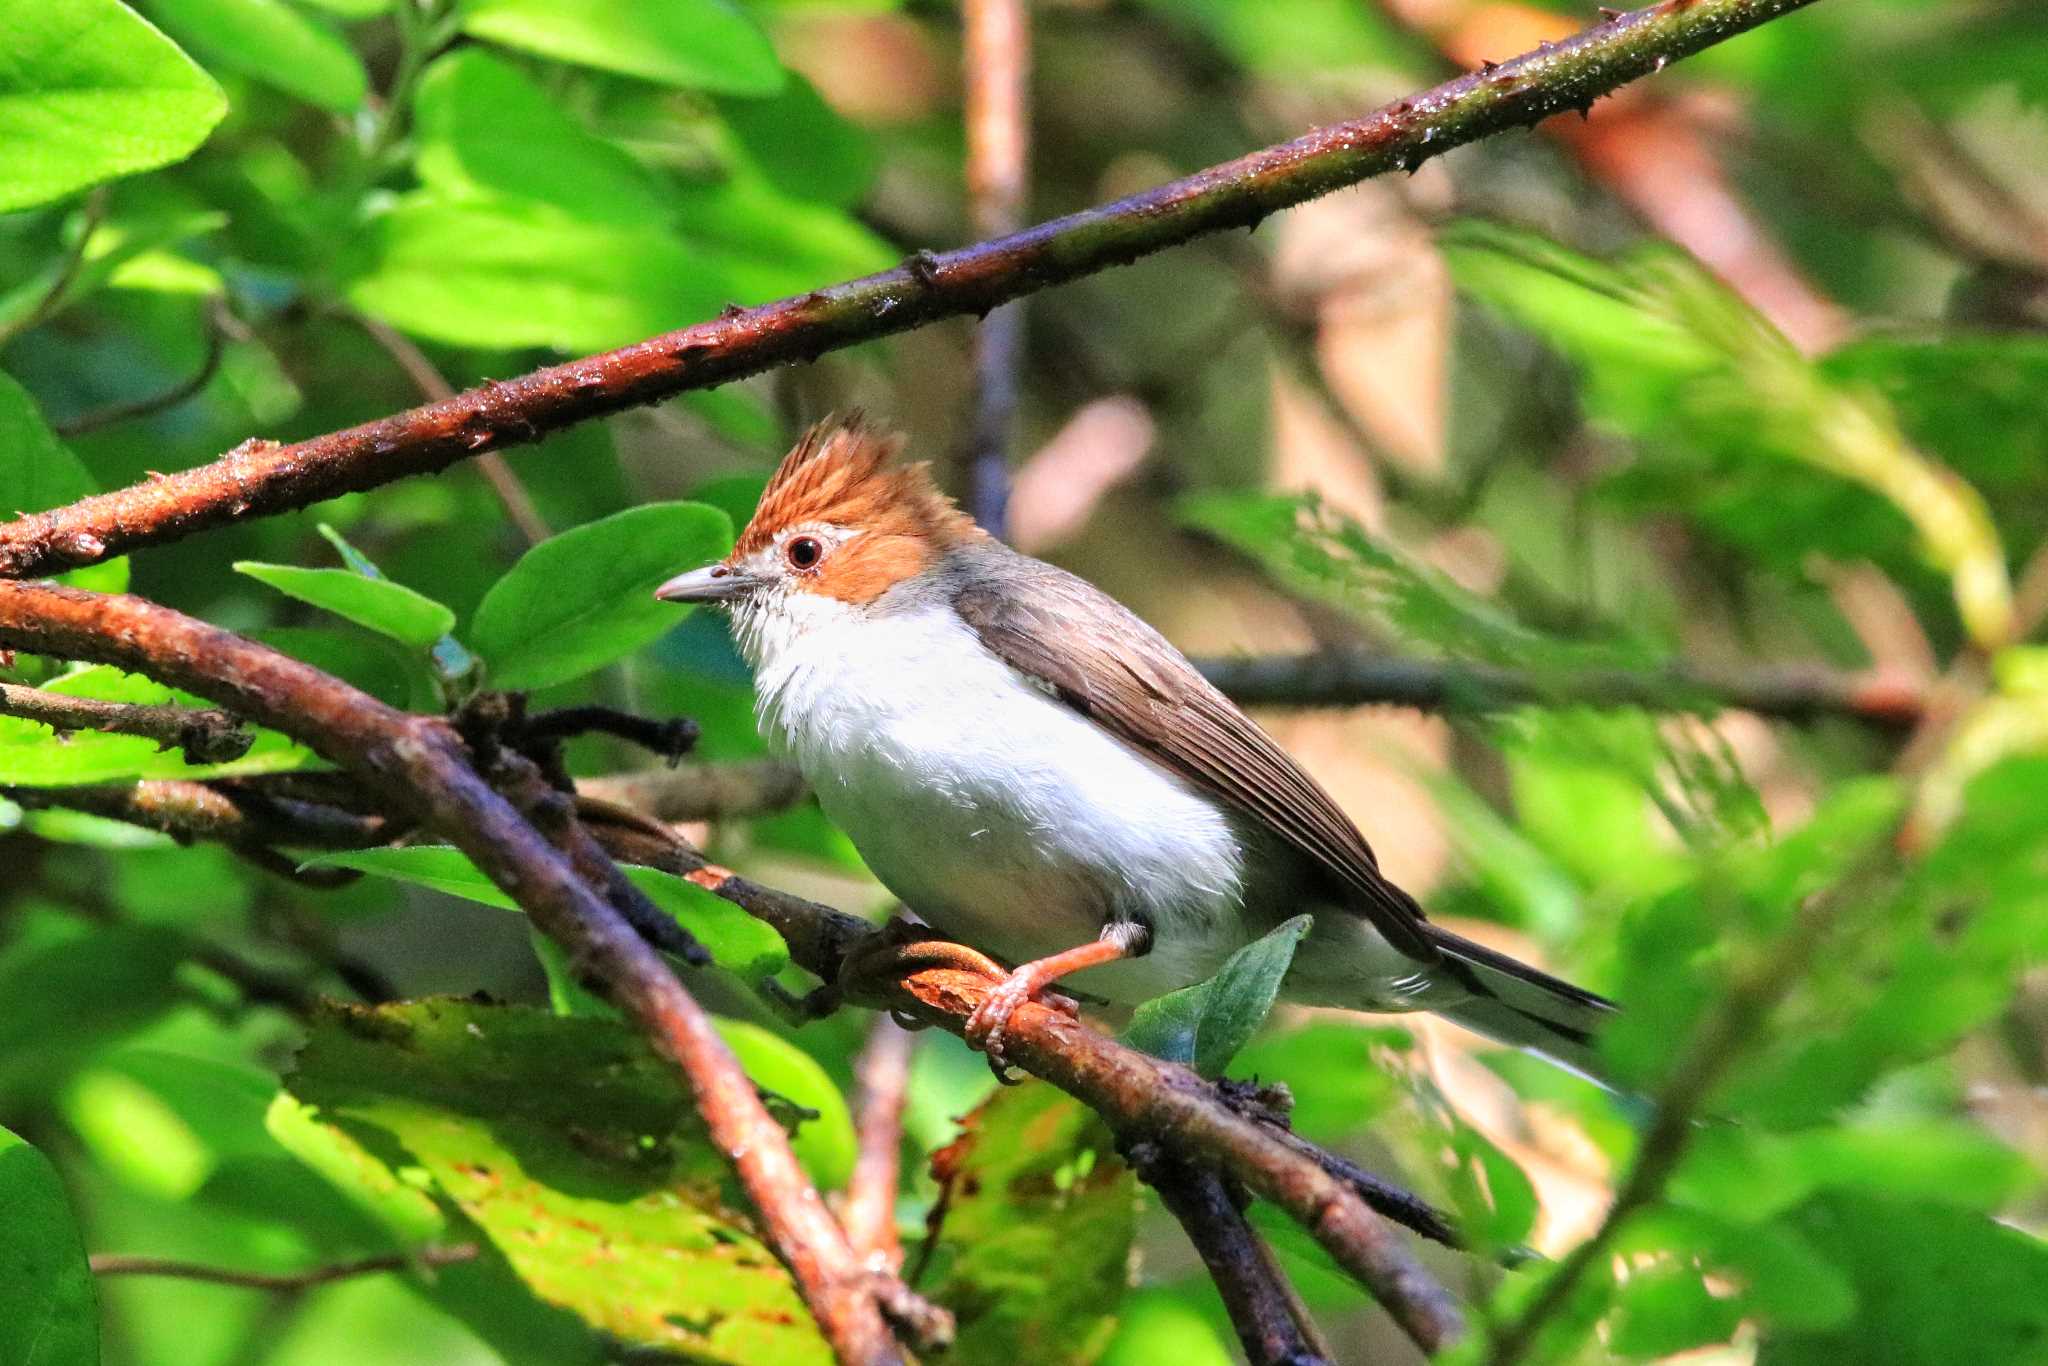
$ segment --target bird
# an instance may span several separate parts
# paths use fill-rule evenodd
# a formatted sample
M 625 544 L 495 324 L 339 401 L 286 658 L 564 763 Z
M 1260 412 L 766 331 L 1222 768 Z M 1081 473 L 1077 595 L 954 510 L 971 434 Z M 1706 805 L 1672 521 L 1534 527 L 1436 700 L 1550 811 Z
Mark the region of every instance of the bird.
M 1138 615 L 1080 577 L 1004 545 L 939 490 L 927 464 L 901 461 L 905 441 L 854 413 L 813 425 L 780 462 L 728 556 L 662 583 L 658 599 L 723 607 L 736 645 L 753 669 L 756 723 L 769 750 L 791 761 L 878 880 L 931 928 L 1008 966 L 1009 974 L 967 1021 L 966 1033 L 1002 1075 L 1004 1031 L 1014 1010 L 1054 985 L 1126 1008 L 1210 978 L 1232 954 L 1305 910 L 1313 920 L 1279 989 L 1283 1001 L 1362 1012 L 1429 1011 L 1601 1082 L 1597 1037 L 1615 1003 L 1441 927 L 1386 875 L 1358 825 L 1276 742 Z

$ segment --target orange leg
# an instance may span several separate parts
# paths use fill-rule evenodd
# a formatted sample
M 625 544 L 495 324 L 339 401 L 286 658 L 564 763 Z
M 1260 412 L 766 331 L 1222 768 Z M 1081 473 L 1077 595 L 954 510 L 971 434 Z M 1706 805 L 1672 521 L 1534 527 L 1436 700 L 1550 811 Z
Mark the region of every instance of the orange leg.
M 1150 946 L 1150 931 L 1142 925 L 1131 922 L 1118 922 L 1106 927 L 1100 939 L 1018 966 L 968 1018 L 964 1032 L 967 1042 L 983 1050 L 999 1080 L 1008 1081 L 1003 1035 L 1013 1012 L 1060 979 L 1075 972 L 1143 954 Z

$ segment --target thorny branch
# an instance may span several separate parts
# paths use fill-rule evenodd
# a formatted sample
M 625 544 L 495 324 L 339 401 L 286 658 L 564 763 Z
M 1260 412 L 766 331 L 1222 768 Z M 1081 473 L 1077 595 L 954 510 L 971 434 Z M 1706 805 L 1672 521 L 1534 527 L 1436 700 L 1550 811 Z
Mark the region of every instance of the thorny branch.
M 227 711 L 167 705 L 108 702 L 13 684 L 0 684 L 0 714 L 42 723 L 59 732 L 93 730 L 154 740 L 161 749 L 178 748 L 189 762 L 199 765 L 223 763 L 242 757 L 255 741 L 252 730 Z
M 536 926 L 584 964 L 684 1077 L 715 1144 L 726 1153 L 820 1327 L 842 1362 L 876 1366 L 904 1359 L 880 1306 L 886 1287 L 859 1262 L 791 1152 L 788 1139 L 707 1017 L 660 958 L 560 852 L 477 772 L 455 731 L 438 719 L 398 712 L 336 679 L 251 641 L 133 597 L 91 594 L 44 584 L 0 583 L 0 646 L 126 667 L 205 696 L 299 739 L 349 773 L 385 804 L 452 842 L 523 907 Z
M 919 255 L 891 270 L 720 317 L 627 347 L 481 387 L 392 417 L 290 445 L 251 439 L 216 462 L 0 525 L 0 576 L 31 577 L 94 562 L 250 515 L 279 513 L 537 439 L 564 427 L 952 316 L 985 313 L 1006 301 L 1227 228 L 1252 227 L 1274 212 L 1392 169 L 1414 169 L 1427 159 L 1485 136 L 1588 105 L 1626 83 L 1815 0 L 1663 0 L 1657 5 L 1602 20 L 1578 35 L 1396 102 L 1358 120 L 1339 123 L 1133 196 L 956 251 Z

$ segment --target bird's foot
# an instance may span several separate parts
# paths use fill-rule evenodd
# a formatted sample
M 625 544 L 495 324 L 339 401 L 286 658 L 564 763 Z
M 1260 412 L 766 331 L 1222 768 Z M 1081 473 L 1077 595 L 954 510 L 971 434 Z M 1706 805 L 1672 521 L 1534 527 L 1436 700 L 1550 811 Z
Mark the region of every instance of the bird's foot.
M 1011 1017 L 1019 1007 L 1032 1000 L 1077 1018 L 1078 1006 L 1073 1000 L 1058 994 L 1040 995 L 1050 983 L 1039 964 L 1031 963 L 1019 968 L 1007 975 L 969 1016 L 962 1034 L 970 1045 L 983 1051 L 997 1080 L 1006 1085 L 1016 1084 L 1023 1079 L 1012 1072 L 1007 1059 L 1005 1036 Z

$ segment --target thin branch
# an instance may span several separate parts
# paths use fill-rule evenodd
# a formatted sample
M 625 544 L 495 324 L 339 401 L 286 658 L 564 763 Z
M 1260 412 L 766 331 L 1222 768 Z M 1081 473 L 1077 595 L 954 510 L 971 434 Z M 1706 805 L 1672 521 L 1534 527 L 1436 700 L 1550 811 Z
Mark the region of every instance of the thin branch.
M 670 769 L 578 779 L 577 789 L 584 796 L 630 808 L 664 822 L 697 822 L 774 813 L 796 805 L 807 792 L 801 774 L 794 766 L 780 761 L 764 759 L 710 764 L 682 764 Z
M 566 426 L 960 314 L 983 314 L 1004 302 L 1224 229 L 1254 226 L 1267 215 L 1375 175 L 1406 168 L 1479 138 L 1588 104 L 1639 77 L 1815 0 L 1665 0 L 1657 5 L 1604 20 L 1579 35 L 1388 106 L 1362 119 L 1333 125 L 1105 206 L 1093 208 L 990 242 L 917 257 L 892 270 L 721 317 L 615 351 L 491 384 L 406 413 L 291 445 L 253 439 L 213 463 L 0 526 L 0 575 L 31 578 L 250 516 L 276 514 L 540 438 Z
M 444 1246 L 427 1245 L 407 1253 L 383 1255 L 313 1267 L 296 1273 L 270 1273 L 206 1265 L 165 1258 L 94 1253 L 89 1260 L 90 1269 L 98 1276 L 136 1276 L 169 1277 L 259 1290 L 275 1293 L 296 1293 L 357 1276 L 453 1265 L 473 1260 L 480 1254 L 477 1243 L 467 1243 Z
M 227 763 L 247 753 L 254 741 L 253 731 L 237 717 L 223 710 L 166 705 L 109 702 L 11 684 L 0 684 L 0 714 L 46 724 L 59 732 L 91 730 L 155 740 L 161 749 L 178 748 L 192 764 Z
M 1328 1366 L 1328 1349 L 1311 1340 L 1305 1314 L 1297 1316 L 1297 1302 L 1262 1246 L 1221 1175 L 1165 1156 L 1155 1145 L 1134 1144 L 1127 1153 L 1137 1174 L 1157 1191 L 1163 1204 L 1181 1225 L 1216 1285 L 1251 1366 Z
M 10 323 L 0 323 L 0 348 L 46 321 L 62 309 L 69 291 L 83 269 L 91 240 L 104 215 L 108 190 L 103 186 L 92 191 L 85 200 L 81 214 L 81 222 L 76 241 L 67 248 L 48 284 L 27 311 Z
M 842 1362 L 876 1366 L 904 1359 L 880 1306 L 874 1278 L 859 1263 L 790 1149 L 789 1141 L 709 1019 L 656 954 L 551 844 L 475 771 L 457 735 L 440 719 L 401 713 L 297 660 L 136 597 L 91 594 L 45 584 L 0 583 L 0 645 L 127 667 L 211 698 L 296 737 L 354 776 L 385 803 L 449 839 L 525 909 L 534 924 L 592 972 L 684 1077 L 717 1147 L 726 1154 L 822 1331 Z
M 1130 1051 L 1054 1010 L 1032 1004 L 1013 1016 L 1009 1032 L 1012 1060 L 1097 1109 L 1126 1140 L 1155 1142 L 1177 1160 L 1223 1170 L 1282 1207 L 1318 1238 L 1423 1341 L 1445 1342 L 1458 1331 L 1458 1316 L 1448 1297 L 1377 1220 L 1375 1211 L 1454 1247 L 1460 1242 L 1448 1221 L 1430 1206 L 1285 1130 L 1283 1117 L 1262 1097 L 1205 1081 L 1186 1069 Z M 797 964 L 833 983 L 856 952 L 866 957 L 875 937 L 867 921 L 750 881 L 710 862 L 667 829 L 641 818 L 619 819 L 617 807 L 577 808 L 580 821 L 614 858 L 683 876 L 767 922 L 784 937 Z M 922 945 L 897 950 L 903 982 L 892 982 L 885 971 L 873 1003 L 902 1009 L 958 1032 L 1001 975 L 994 963 L 956 946 Z
M 914 1039 L 885 1012 L 877 1014 L 855 1067 L 858 1156 L 842 1205 L 842 1221 L 856 1253 L 872 1268 L 893 1273 L 901 1269 L 903 1259 L 896 1214 L 904 1112 Z
M 26 809 L 74 809 L 158 831 L 183 842 L 202 841 L 222 843 L 238 849 L 288 847 L 352 850 L 387 843 L 405 831 L 402 824 L 270 793 L 261 786 L 176 780 L 150 780 L 136 783 L 62 787 L 5 787 L 0 794 Z
M 962 0 L 968 222 L 975 236 L 987 240 L 1015 233 L 1025 223 L 1030 143 L 1029 87 L 1031 63 L 1030 26 L 1025 0 Z M 974 345 L 974 403 L 969 452 L 969 507 L 982 526 L 997 536 L 1007 536 L 1010 437 L 1019 400 L 1024 334 L 1022 300 L 995 309 L 979 322 Z
M 233 320 L 224 299 L 216 297 L 208 301 L 204 340 L 205 350 L 200 363 L 193 373 L 155 394 L 107 405 L 52 424 L 53 431 L 67 439 L 123 422 L 154 415 L 178 406 L 202 392 L 216 375 L 224 358 L 231 331 L 239 330 L 240 324 Z
M 1292 1217 L 1361 1283 L 1424 1351 L 1433 1353 L 1464 1336 L 1464 1319 L 1453 1298 L 1354 1189 L 1232 1108 L 1211 1084 L 1187 1068 L 1122 1047 L 1055 1007 L 1029 1001 L 1012 1015 L 1004 1033 L 1008 1061 L 1070 1093 L 1103 1116 L 1124 1144 L 1151 1141 L 1196 1167 L 1221 1169 Z M 1007 975 L 990 960 L 956 944 L 887 945 L 864 951 L 845 985 L 860 1002 L 901 1011 L 957 1033 Z
M 1850 675 L 1819 667 L 1789 666 L 1737 672 L 1681 665 L 1658 672 L 1595 670 L 1552 678 L 1486 666 L 1383 657 L 1346 650 L 1300 655 L 1198 660 L 1200 671 L 1225 693 L 1244 705 L 1301 706 L 1400 705 L 1433 712 L 1485 713 L 1527 704 L 1641 708 L 1660 711 L 1705 712 L 1731 708 L 1802 725 L 1837 716 L 1889 733 L 1905 733 L 1918 724 L 1929 706 L 1926 685 L 1916 680 L 1879 674 Z
M 443 403 L 455 397 L 457 392 L 423 351 L 399 330 L 372 316 L 352 313 L 350 317 L 387 353 L 431 403 Z M 478 469 L 510 520 L 530 546 L 549 538 L 553 533 L 528 492 L 501 453 L 492 450 L 477 457 Z

